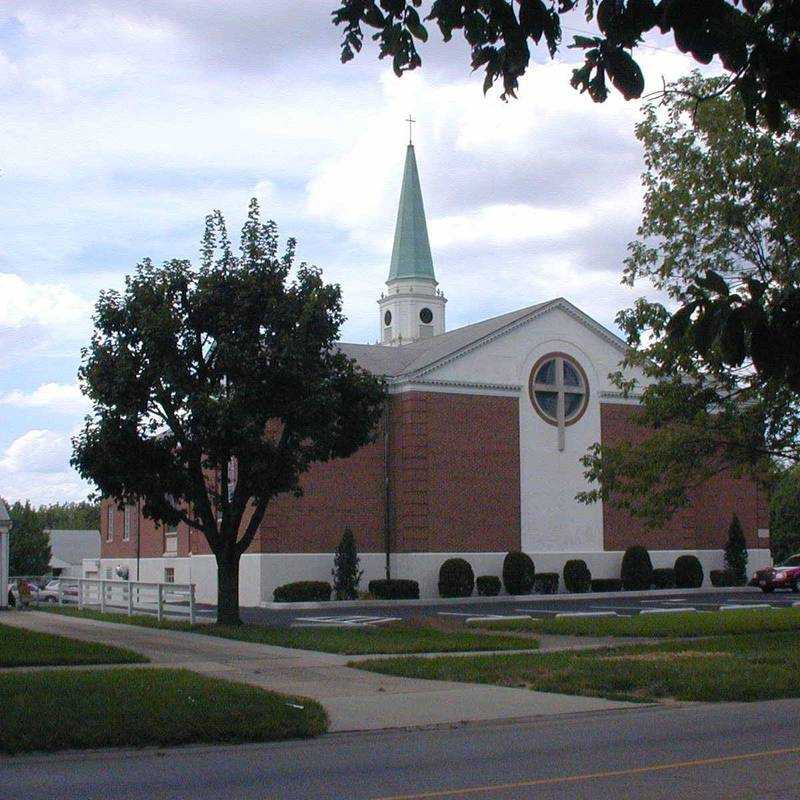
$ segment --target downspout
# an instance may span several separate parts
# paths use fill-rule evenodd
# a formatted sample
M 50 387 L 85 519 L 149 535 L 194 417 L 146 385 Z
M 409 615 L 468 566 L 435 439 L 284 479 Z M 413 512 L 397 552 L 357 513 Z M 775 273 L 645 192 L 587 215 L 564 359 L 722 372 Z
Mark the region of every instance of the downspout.
M 136 582 L 140 582 L 140 554 L 141 532 L 141 500 L 137 498 L 137 538 L 136 561 Z
M 390 413 L 391 405 L 391 401 L 388 397 L 385 404 L 384 423 L 384 497 L 385 511 L 384 528 L 385 550 L 385 574 L 387 580 L 391 580 L 391 506 L 390 476 L 389 466 L 390 452 L 390 424 L 391 418 Z

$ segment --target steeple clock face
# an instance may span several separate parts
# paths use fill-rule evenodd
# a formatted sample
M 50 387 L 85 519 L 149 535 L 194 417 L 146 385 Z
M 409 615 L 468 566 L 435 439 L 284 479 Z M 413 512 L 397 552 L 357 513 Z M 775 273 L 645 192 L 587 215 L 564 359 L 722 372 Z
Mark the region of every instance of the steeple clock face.
M 384 315 L 384 323 L 387 328 L 390 324 L 391 326 L 392 319 L 392 315 L 390 310 L 387 310 Z

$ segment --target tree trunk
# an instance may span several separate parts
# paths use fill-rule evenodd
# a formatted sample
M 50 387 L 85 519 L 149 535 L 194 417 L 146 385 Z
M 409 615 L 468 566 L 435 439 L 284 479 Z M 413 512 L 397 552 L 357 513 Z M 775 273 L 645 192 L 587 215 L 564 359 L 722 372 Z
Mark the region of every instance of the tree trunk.
M 216 556 L 217 560 L 218 581 L 217 621 L 219 624 L 237 626 L 242 624 L 239 613 L 239 576 L 240 556 L 232 547 L 231 550 L 226 549 Z

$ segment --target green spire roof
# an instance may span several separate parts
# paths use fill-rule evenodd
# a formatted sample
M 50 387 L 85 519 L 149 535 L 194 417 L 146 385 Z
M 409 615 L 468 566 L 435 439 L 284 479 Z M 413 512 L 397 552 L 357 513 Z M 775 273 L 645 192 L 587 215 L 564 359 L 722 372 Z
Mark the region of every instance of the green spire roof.
M 389 276 L 388 281 L 400 278 L 422 278 L 435 280 L 420 183 L 413 144 L 409 144 L 407 148 L 402 188 L 400 198 Z

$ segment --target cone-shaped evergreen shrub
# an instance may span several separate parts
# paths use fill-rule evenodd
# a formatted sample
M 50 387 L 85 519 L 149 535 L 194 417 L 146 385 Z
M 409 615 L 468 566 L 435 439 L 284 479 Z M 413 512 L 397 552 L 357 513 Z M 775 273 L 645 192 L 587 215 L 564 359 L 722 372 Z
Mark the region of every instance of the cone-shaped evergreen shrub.
M 746 583 L 746 571 L 748 556 L 745 538 L 738 516 L 734 514 L 728 530 L 728 538 L 725 549 L 725 568 L 733 577 L 734 585 L 742 585 Z
M 363 571 L 359 570 L 360 559 L 357 552 L 355 540 L 352 530 L 348 527 L 344 531 L 340 542 L 336 549 L 334 559 L 334 568 L 332 572 L 334 593 L 337 600 L 352 600 L 358 598 L 358 587 Z

